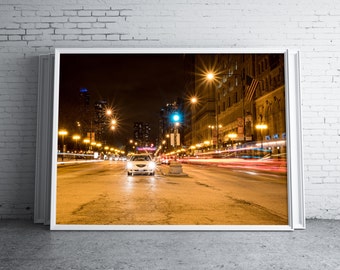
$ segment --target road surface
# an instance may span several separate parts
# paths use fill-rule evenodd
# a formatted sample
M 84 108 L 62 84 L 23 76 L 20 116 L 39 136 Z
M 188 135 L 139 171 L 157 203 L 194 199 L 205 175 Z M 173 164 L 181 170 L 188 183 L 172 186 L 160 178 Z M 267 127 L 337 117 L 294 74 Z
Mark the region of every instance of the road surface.
M 163 165 L 158 167 L 155 176 L 137 175 L 128 177 L 125 168 L 125 161 L 104 161 L 100 162 L 57 165 L 57 199 L 56 224 L 137 225 L 288 225 L 288 207 L 286 175 L 281 173 L 265 172 L 239 168 L 224 168 L 209 166 L 183 164 L 183 171 L 189 176 L 185 177 L 166 176 L 170 167 Z

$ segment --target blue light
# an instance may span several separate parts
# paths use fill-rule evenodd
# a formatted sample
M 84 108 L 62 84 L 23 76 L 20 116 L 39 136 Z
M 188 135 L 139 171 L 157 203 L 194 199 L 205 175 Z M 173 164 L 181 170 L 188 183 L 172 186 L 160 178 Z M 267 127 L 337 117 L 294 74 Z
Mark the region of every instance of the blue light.
M 173 118 L 174 121 L 177 122 L 178 122 L 180 118 L 179 115 L 174 115 Z
M 89 91 L 85 88 L 81 88 L 80 91 L 80 93 L 85 93 Z
M 177 112 L 176 112 L 172 114 L 170 118 L 172 122 L 176 123 L 181 122 L 181 115 Z

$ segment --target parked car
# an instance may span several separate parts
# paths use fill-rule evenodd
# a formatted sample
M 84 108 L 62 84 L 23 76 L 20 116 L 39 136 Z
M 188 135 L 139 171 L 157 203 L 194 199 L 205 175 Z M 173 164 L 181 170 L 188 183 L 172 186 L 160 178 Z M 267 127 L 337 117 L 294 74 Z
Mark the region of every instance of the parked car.
M 152 159 L 152 157 L 148 154 L 136 154 L 132 156 L 131 157 L 127 163 L 126 167 L 128 176 L 129 175 L 142 174 L 154 175 L 155 173 L 156 168 L 156 164 Z

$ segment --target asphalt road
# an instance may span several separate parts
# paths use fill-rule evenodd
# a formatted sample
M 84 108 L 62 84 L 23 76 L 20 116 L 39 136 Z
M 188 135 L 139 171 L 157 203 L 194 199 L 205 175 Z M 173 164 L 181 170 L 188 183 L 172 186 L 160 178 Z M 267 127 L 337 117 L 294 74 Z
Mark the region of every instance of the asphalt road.
M 183 171 L 189 176 L 185 177 L 166 176 L 170 167 L 163 165 L 158 167 L 155 176 L 137 175 L 128 177 L 125 168 L 125 162 L 119 161 L 104 161 L 100 162 L 58 165 L 57 176 L 57 197 L 56 218 L 57 224 L 136 225 L 288 225 L 288 218 L 287 183 L 285 174 L 279 173 L 216 167 L 197 165 L 183 165 Z

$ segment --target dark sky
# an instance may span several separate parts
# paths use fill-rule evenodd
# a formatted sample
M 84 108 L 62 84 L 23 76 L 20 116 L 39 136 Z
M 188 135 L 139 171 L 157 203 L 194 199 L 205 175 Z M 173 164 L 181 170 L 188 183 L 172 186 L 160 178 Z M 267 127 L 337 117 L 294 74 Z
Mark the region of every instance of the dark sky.
M 85 88 L 89 91 L 91 100 L 91 107 L 96 101 L 106 99 L 109 105 L 113 107 L 119 120 L 119 125 L 114 134 L 114 138 L 117 143 L 116 145 L 125 143 L 126 140 L 133 137 L 133 123 L 137 121 L 150 123 L 153 137 L 157 137 L 159 114 L 160 110 L 167 103 L 172 102 L 180 96 L 183 96 L 186 77 L 190 70 L 186 70 L 186 64 L 185 60 L 192 56 L 176 54 L 61 54 L 60 61 L 59 120 L 59 128 L 65 128 L 69 130 L 75 129 L 79 116 L 80 97 L 79 93 L 80 89 Z

